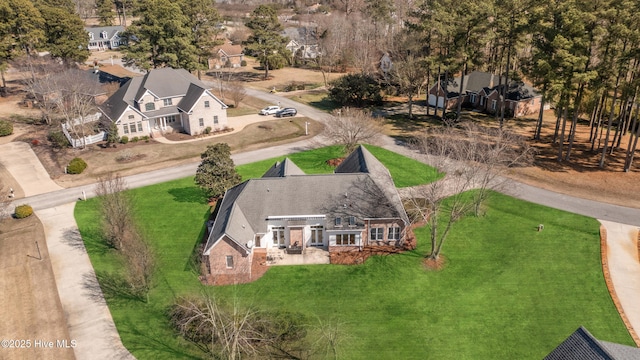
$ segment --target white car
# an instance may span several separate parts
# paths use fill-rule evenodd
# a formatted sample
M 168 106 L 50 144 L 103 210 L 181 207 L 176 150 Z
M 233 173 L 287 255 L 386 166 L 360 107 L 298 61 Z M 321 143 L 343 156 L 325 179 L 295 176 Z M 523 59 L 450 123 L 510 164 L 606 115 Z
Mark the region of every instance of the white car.
M 262 115 L 273 115 L 282 109 L 278 106 L 268 106 L 260 111 L 259 114 Z

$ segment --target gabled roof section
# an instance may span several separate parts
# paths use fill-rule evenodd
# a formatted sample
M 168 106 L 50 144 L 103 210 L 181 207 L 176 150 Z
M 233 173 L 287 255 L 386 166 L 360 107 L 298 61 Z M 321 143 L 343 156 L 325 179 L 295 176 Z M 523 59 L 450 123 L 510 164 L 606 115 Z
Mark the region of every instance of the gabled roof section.
M 225 235 L 227 228 L 229 228 L 237 231 L 239 225 L 241 229 L 240 234 L 247 234 L 253 230 L 251 228 L 247 229 L 247 223 L 246 218 L 240 209 L 236 209 L 236 200 L 242 193 L 248 182 L 244 182 L 228 190 L 225 194 L 220 205 L 212 228 L 206 243 L 204 252 L 206 256 L 209 250 Z M 242 236 L 236 233 L 235 236 L 228 236 L 231 239 L 244 249 L 248 251 L 245 245 L 241 243 Z M 230 222 L 231 219 L 240 223 L 238 226 Z M 244 223 L 245 229 L 241 228 Z M 241 230 L 247 230 L 246 232 Z
M 186 95 L 191 85 L 194 85 L 204 90 L 207 89 L 207 86 L 187 71 L 183 69 L 176 69 L 168 68 L 160 68 L 149 71 L 144 77 L 134 100 L 138 101 L 147 90 L 159 98 L 181 97 Z
M 370 173 L 373 171 L 381 171 L 386 172 L 386 168 L 368 150 L 364 146 L 360 145 L 350 155 L 346 157 L 340 165 L 338 165 L 334 171 L 336 173 Z
M 549 354 L 543 359 L 548 360 L 636 360 L 640 359 L 640 349 L 632 347 L 598 340 L 590 333 L 585 328 L 581 326 Z
M 207 90 L 194 84 L 190 84 L 188 89 L 185 95 L 179 103 L 177 107 L 186 112 L 190 112 L 198 101 L 202 95 L 205 91 Z
M 100 106 L 100 110 L 112 121 L 117 121 L 124 112 L 129 106 L 127 102 L 123 100 L 126 96 L 127 92 L 129 92 L 131 87 L 136 77 L 128 81 L 122 86 L 106 101 Z
M 286 158 L 281 162 L 277 162 L 262 176 L 263 178 L 270 177 L 283 177 L 291 175 L 305 175 L 305 173 L 292 161 L 288 158 Z

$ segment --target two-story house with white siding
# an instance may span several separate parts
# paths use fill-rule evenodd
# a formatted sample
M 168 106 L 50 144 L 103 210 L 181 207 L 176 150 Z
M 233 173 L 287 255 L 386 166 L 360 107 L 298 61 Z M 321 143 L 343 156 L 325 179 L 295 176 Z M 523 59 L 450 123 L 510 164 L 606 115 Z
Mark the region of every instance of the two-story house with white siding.
M 222 130 L 228 126 L 226 105 L 209 91 L 207 86 L 187 71 L 183 69 L 160 68 L 151 70 L 143 76 L 133 78 L 127 82 L 106 101 L 100 108 L 103 113 L 117 125 L 119 136 L 137 137 L 146 136 L 159 136 L 168 132 L 182 132 L 192 135 L 202 134 L 208 127 L 210 131 Z
M 367 149 L 361 146 L 351 154 L 330 174 L 307 175 L 288 159 L 276 164 L 260 178 L 248 180 L 228 190 L 215 210 L 215 219 L 208 225 L 209 234 L 203 251 L 205 267 L 203 277 L 208 284 L 225 284 L 251 282 L 263 274 L 261 268 L 277 265 L 331 263 L 332 255 L 339 252 L 358 252 L 372 246 L 401 246 L 407 235 L 409 221 L 400 198 L 388 171 Z

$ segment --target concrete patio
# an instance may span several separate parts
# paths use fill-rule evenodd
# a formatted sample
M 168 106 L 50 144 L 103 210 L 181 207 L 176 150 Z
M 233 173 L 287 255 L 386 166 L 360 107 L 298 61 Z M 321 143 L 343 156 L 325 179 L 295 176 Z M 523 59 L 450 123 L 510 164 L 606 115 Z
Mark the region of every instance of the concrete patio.
M 308 247 L 302 250 L 302 254 L 288 254 L 285 248 L 281 249 L 276 248 L 267 250 L 267 264 L 271 266 L 290 265 L 300 265 L 323 264 L 329 264 L 330 262 L 329 251 L 324 247 Z

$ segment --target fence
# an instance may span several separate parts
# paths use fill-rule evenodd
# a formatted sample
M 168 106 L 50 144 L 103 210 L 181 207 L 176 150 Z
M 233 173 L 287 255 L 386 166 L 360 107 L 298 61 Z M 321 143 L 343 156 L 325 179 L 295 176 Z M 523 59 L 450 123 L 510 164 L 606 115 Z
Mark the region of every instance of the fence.
M 106 136 L 106 132 L 102 131 L 97 134 L 93 135 L 89 135 L 82 138 L 76 139 L 73 138 L 68 131 L 68 126 L 65 122 L 62 125 L 62 130 L 64 134 L 70 143 L 74 148 L 84 146 L 105 140 Z M 94 114 L 87 116 L 83 118 L 77 118 L 72 121 L 74 125 L 85 124 L 93 122 L 99 120 L 102 114 L 100 111 Z

